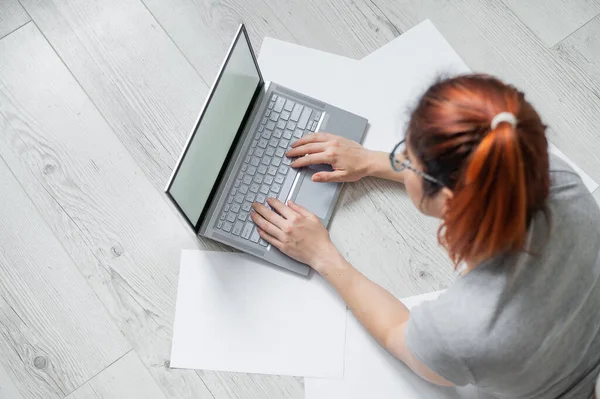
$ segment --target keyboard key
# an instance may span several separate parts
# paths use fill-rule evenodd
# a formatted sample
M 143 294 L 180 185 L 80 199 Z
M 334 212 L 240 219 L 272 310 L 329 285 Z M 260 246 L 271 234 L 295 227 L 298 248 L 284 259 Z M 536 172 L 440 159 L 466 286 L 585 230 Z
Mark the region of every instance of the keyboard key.
M 267 147 L 268 143 L 269 142 L 265 139 L 261 139 L 260 141 L 259 139 L 258 147 L 263 148 L 263 149 Z
M 315 113 L 313 115 L 313 119 L 317 121 L 319 120 L 321 116 L 321 112 L 317 111 L 315 111 Z
M 283 111 L 280 116 L 280 118 L 284 120 L 288 120 L 290 116 L 290 112 L 286 111 Z
M 267 173 L 274 176 L 277 172 L 278 169 L 276 167 L 272 166 L 271 165 L 268 169 Z M 284 173 L 288 173 L 286 172 L 288 171 L 284 172 Z
M 281 112 L 283 109 L 284 105 L 286 101 L 284 98 L 279 97 L 276 99 L 276 103 L 273 109 L 273 110 L 277 112 Z
M 286 127 L 286 129 L 292 130 L 292 132 L 295 128 L 296 130 L 296 123 L 292 121 L 288 121 Z
M 281 185 L 276 183 L 272 185 L 271 190 L 276 193 L 280 193 L 279 192 L 281 189 Z
M 260 159 L 264 154 L 264 149 L 262 148 L 257 148 L 255 151 L 255 156 L 259 158 Z M 253 165 L 256 166 L 258 165 Z
M 225 220 L 225 219 L 227 215 L 227 211 L 224 211 L 221 215 L 220 220 Z
M 270 109 L 265 112 L 265 116 L 269 117 L 271 113 L 271 110 Z
M 251 202 L 244 202 L 244 203 L 241 208 L 244 211 L 249 212 L 251 209 Z
M 231 196 L 229 196 L 227 200 L 228 205 L 229 204 L 233 202 L 233 197 Z
M 300 117 L 298 122 L 297 127 L 301 129 L 305 129 L 308 121 L 312 112 L 311 108 L 305 107 Z
M 284 184 L 283 183 L 285 179 L 285 175 L 281 174 L 277 174 L 274 179 L 276 183 L 280 184 Z
M 232 232 L 236 236 L 240 234 L 243 227 L 244 223 L 240 222 L 242 221 L 237 221 L 234 226 Z
M 273 181 L 273 177 L 269 175 L 266 175 L 264 178 L 264 183 L 270 185 L 271 185 Z
M 310 130 L 312 130 L 314 132 L 316 130 L 318 123 L 317 121 L 314 121 L 312 125 Z
M 274 157 L 272 160 L 271 164 L 274 166 L 278 167 L 281 163 L 281 158 Z
M 277 100 L 278 96 L 275 94 L 274 93 L 271 99 L 271 102 L 275 102 L 273 101 Z
M 273 108 L 275 104 L 275 102 L 274 101 L 270 102 L 270 103 L 268 107 L 269 109 L 273 109 Z
M 248 213 L 244 211 L 241 211 L 238 215 L 238 220 L 245 221 L 247 219 L 248 215 Z
M 256 167 L 253 166 L 249 166 L 247 170 L 247 174 L 253 176 L 256 172 Z
M 261 133 L 257 131 L 254 137 L 255 142 L 256 141 L 260 139 L 261 135 Z
M 231 190 L 230 195 L 235 195 L 237 192 L 237 190 L 234 186 Z
M 295 104 L 295 102 L 289 99 L 285 102 L 284 110 L 292 112 L 290 111 L 292 111 Z
M 273 132 L 273 137 L 277 138 L 281 138 L 283 133 L 283 130 L 281 129 L 275 129 L 274 134 Z
M 239 194 L 240 193 L 244 195 L 248 192 L 248 190 L 249 186 L 247 185 L 242 185 L 239 190 Z
M 265 165 L 261 164 L 258 168 L 258 170 L 257 168 L 258 173 L 263 174 L 265 174 L 267 170 L 267 167 Z
M 298 139 L 302 137 L 304 132 L 300 129 L 296 129 L 294 132 L 293 136 Z
M 234 222 L 237 216 L 235 213 L 231 212 L 229 212 L 226 218 L 226 220 L 230 222 Z
M 263 118 L 262 122 L 260 122 L 264 125 L 266 122 L 267 124 L 267 118 Z
M 250 221 L 245 224 L 241 234 L 241 237 L 245 239 L 249 239 L 250 236 L 253 228 L 254 226 L 254 224 Z
M 264 240 L 261 238 L 259 240 L 259 244 L 262 246 L 267 247 L 268 245 L 268 243 Z
M 240 193 L 237 193 L 234 198 L 235 202 L 240 203 L 244 202 L 243 201 L 244 195 Z
M 240 209 L 240 205 L 237 203 L 233 203 L 232 205 L 231 203 L 231 208 L 230 208 L 232 212 L 237 213 L 238 213 Z
M 288 170 L 288 166 L 283 164 L 279 167 L 278 172 L 285 175 L 286 173 L 287 175 Z
M 275 156 L 279 157 L 280 158 L 284 156 L 285 154 L 285 149 L 281 148 L 277 148 L 275 152 Z
M 264 156 L 261 161 L 261 163 L 265 165 L 269 165 L 271 162 L 271 157 L 267 156 Z
M 269 186 L 265 184 L 263 184 L 260 189 L 260 192 L 266 195 L 267 193 L 268 195 L 269 190 Z
M 224 211 L 229 211 L 231 207 L 231 204 L 227 204 L 224 209 Z M 234 210 L 234 212 L 238 213 L 237 212 L 237 211 Z
M 283 164 L 286 165 L 291 165 L 292 160 L 290 158 L 286 157 L 283 160 Z
M 300 104 L 296 104 L 291 114 L 290 120 L 297 122 L 300 116 L 303 106 Z
M 256 194 L 252 192 L 249 192 L 246 196 L 245 200 L 250 202 L 254 202 Z
M 279 142 L 279 139 L 277 138 L 271 138 L 270 142 L 269 140 L 269 145 L 273 147 L 277 147 Z
M 250 161 L 251 157 L 250 155 L 247 155 L 244 162 L 247 164 Z
M 248 155 L 253 155 L 254 153 L 255 148 L 253 147 L 251 147 L 248 152 Z
M 270 115 L 269 119 L 274 122 L 277 122 L 279 119 L 279 113 L 275 112 L 272 112 Z
M 276 124 L 277 128 L 282 129 L 284 129 L 286 126 L 286 121 L 282 120 L 281 120 Z
M 250 187 L 250 191 L 254 193 L 257 193 L 259 189 L 259 185 L 255 183 L 253 183 Z
M 245 175 L 243 179 L 243 183 L 247 185 L 249 185 L 252 181 L 252 177 L 248 175 Z
M 255 228 L 252 232 L 250 239 L 251 242 L 257 243 L 259 240 L 260 236 L 257 229 Z
M 283 134 L 283 138 L 288 140 L 291 139 L 291 138 L 293 134 L 291 130 L 288 130 L 286 129 Z
M 275 127 L 275 122 L 269 121 L 266 125 L 266 129 L 272 131 Z
M 260 193 L 256 195 L 256 202 L 263 203 L 266 201 L 266 195 Z
M 268 130 L 265 130 L 262 135 L 262 138 L 267 139 L 267 140 L 271 138 L 272 132 Z
M 217 225 L 217 228 L 220 229 L 221 229 L 223 225 L 223 221 L 219 221 Z
M 263 175 L 259 174 L 256 174 L 253 180 L 255 182 L 258 184 L 261 184 L 263 181 Z
M 233 224 L 229 222 L 225 222 L 223 225 L 223 230 L 227 232 L 230 232 L 232 228 Z
M 279 143 L 279 146 L 283 148 L 287 148 L 289 144 L 289 140 L 283 139 L 281 139 Z
M 254 148 L 256 147 L 258 143 L 258 139 L 254 139 L 252 143 L 251 147 Z
M 254 156 L 251 160 L 250 164 L 255 167 L 259 165 L 260 163 L 260 158 L 256 156 Z
M 240 186 L 241 182 L 241 180 L 236 180 L 235 185 L 234 183 L 234 187 L 238 188 Z
M 264 125 L 261 124 L 259 127 L 258 132 L 262 132 L 264 129 Z
M 247 164 L 243 164 L 242 167 L 242 172 L 245 172 L 246 171 L 248 166 Z
M 274 147 L 269 145 L 269 146 L 266 150 L 266 154 L 269 156 L 273 156 L 275 152 L 275 148 Z

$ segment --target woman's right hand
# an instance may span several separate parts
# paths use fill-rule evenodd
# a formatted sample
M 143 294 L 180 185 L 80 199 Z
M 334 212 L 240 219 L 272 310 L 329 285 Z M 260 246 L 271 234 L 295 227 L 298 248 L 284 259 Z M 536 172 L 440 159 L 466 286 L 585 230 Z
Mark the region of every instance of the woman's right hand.
M 312 180 L 316 182 L 352 182 L 361 179 L 369 174 L 369 167 L 371 163 L 372 151 L 366 149 L 356 142 L 346 138 L 327 133 L 314 133 L 303 137 L 291 145 L 292 149 L 285 154 L 291 158 L 298 157 L 292 162 L 291 166 L 295 168 L 305 167 L 310 165 L 327 164 L 331 165 L 334 171 L 324 171 L 318 172 L 313 175 Z

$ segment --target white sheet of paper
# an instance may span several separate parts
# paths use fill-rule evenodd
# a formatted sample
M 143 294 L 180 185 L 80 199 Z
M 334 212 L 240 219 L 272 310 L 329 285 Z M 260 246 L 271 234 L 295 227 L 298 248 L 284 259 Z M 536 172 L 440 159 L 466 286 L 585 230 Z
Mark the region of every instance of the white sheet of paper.
M 246 254 L 184 250 L 182 252 L 170 366 L 176 368 L 186 368 L 251 373 L 338 378 L 343 376 L 344 341 L 346 318 L 346 306 L 330 286 L 317 273 L 308 279 L 271 266 Z
M 368 133 L 363 144 L 366 148 L 389 152 L 397 142 L 403 138 L 410 110 L 425 89 L 439 77 L 471 72 L 468 67 L 429 20 L 425 20 L 397 38 L 360 60 L 356 60 L 265 37 L 258 60 L 265 78 L 367 118 L 370 124 Z M 549 150 L 564 159 L 575 169 L 592 193 L 599 185 L 551 143 Z
M 407 399 L 438 398 L 461 399 L 482 398 L 475 387 L 448 388 L 435 386 L 420 378 L 386 351 L 373 339 L 352 314 L 348 311 L 346 338 L 345 372 L 342 380 L 329 379 L 305 378 L 305 399 L 328 399 L 333 398 L 356 399 L 370 398 L 385 399 Z M 401 300 L 409 309 L 422 302 L 436 299 L 443 291 L 438 291 Z

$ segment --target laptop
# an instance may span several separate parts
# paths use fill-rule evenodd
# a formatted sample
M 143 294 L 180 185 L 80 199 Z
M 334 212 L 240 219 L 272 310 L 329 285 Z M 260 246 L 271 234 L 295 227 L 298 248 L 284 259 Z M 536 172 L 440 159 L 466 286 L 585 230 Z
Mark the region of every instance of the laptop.
M 309 267 L 285 255 L 262 239 L 250 217 L 253 201 L 265 203 L 267 198 L 275 197 L 285 203 L 290 199 L 318 216 L 323 225 L 328 226 L 341 188 L 341 183 L 313 183 L 312 174 L 331 167 L 324 165 L 297 170 L 290 167 L 291 160 L 284 155 L 293 142 L 312 132 L 324 131 L 362 142 L 367 126 L 366 119 L 271 82 L 264 81 L 243 23 L 236 34 L 200 114 L 165 189 L 167 195 L 197 235 L 215 240 L 289 270 L 306 276 L 311 271 Z

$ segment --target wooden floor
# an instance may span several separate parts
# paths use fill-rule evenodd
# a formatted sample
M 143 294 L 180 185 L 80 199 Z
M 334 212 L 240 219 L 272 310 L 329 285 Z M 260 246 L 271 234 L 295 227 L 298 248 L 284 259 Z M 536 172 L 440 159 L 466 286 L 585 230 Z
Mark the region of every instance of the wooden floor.
M 550 127 L 549 138 L 593 178 L 600 182 L 600 0 L 303 0 L 0 0 L 0 275 L 0 398 L 303 398 L 303 379 L 294 378 L 169 369 L 169 359 L 180 250 L 184 248 L 223 249 L 219 244 L 195 238 L 161 193 L 238 23 L 246 22 L 257 51 L 265 35 L 359 59 L 429 17 L 472 70 L 494 73 L 524 89 Z M 455 275 L 435 239 L 437 223 L 418 214 L 401 188 L 395 184 L 369 179 L 346 187 L 331 229 L 333 240 L 354 265 L 396 295 L 407 296 L 447 287 Z

